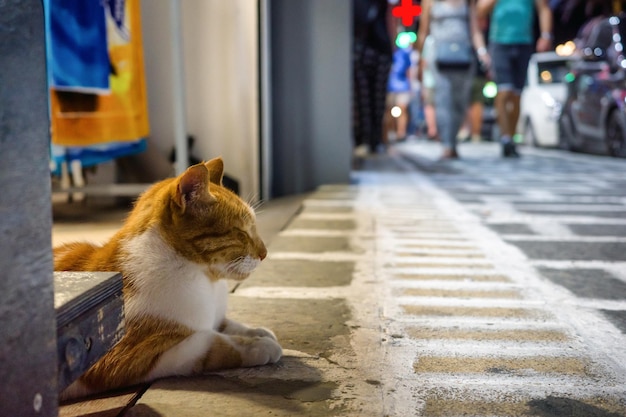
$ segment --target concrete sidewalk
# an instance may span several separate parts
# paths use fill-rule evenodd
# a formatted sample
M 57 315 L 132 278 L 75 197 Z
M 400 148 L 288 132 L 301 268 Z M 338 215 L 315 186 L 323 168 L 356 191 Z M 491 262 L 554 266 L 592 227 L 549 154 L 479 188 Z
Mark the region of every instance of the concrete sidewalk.
M 252 325 L 272 328 L 285 350 L 285 356 L 277 365 L 229 371 L 193 378 L 169 378 L 116 395 L 61 407 L 61 416 L 356 416 L 626 416 L 625 374 L 612 371 L 606 358 L 592 350 L 568 323 L 566 313 L 549 302 L 550 293 L 518 251 L 507 245 L 446 194 L 432 185 L 425 176 L 416 172 L 398 156 L 376 156 L 368 159 L 355 175 L 355 185 L 324 186 L 304 198 L 295 216 L 268 210 L 262 215 L 274 221 L 278 218 L 287 225 L 270 240 L 268 260 L 230 296 L 230 317 Z

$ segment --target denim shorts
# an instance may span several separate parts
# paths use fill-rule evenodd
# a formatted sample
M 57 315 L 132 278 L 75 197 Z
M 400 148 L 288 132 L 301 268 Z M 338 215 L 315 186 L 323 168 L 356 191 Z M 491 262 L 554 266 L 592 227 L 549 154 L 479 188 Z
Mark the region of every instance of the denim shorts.
M 494 78 L 499 90 L 506 90 L 520 93 L 524 87 L 526 80 L 528 65 L 531 56 L 533 52 L 533 45 L 529 44 L 506 44 L 490 43 L 490 51 L 492 62 L 492 69 Z

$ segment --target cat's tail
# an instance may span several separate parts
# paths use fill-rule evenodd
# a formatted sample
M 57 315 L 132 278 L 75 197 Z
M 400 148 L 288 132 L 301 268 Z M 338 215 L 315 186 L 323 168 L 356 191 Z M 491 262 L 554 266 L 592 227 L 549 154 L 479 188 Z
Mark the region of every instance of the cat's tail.
M 57 247 L 53 249 L 54 263 L 54 271 L 79 271 L 84 269 L 83 264 L 94 253 L 98 246 L 85 242 L 74 242 L 72 243 L 68 243 Z

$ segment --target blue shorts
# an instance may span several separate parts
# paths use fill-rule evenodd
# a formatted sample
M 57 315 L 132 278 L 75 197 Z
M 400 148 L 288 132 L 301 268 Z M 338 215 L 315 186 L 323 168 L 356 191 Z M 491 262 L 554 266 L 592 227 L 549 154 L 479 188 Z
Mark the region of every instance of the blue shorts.
M 495 81 L 499 90 L 506 91 L 513 91 L 519 94 L 524 87 L 526 80 L 529 60 L 533 52 L 533 45 L 529 44 L 506 44 L 490 43 L 490 51 L 492 62 L 492 69 Z

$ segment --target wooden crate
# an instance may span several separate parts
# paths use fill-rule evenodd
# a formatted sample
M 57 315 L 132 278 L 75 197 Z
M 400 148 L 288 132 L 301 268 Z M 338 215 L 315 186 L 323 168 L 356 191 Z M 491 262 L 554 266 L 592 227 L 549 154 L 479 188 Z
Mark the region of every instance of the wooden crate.
M 81 375 L 121 339 L 124 333 L 124 315 L 122 291 L 122 277 L 120 273 L 110 272 L 54 272 L 55 306 L 57 321 L 58 383 L 59 391 L 63 390 Z

